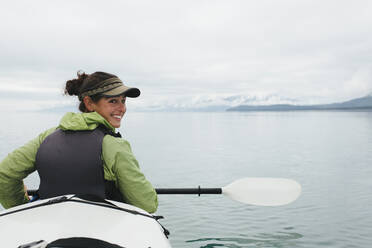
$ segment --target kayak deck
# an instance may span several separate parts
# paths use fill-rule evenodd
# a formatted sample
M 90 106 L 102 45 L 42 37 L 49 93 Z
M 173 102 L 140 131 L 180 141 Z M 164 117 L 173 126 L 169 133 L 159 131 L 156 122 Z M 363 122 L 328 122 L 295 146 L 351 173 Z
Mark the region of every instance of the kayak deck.
M 65 238 L 79 237 L 97 239 L 124 247 L 165 247 L 163 248 L 171 247 L 162 227 L 155 219 L 152 215 L 141 209 L 127 204 L 111 201 L 106 204 L 89 201 L 73 196 L 65 196 L 65 198 L 72 199 L 72 201 L 62 201 L 50 204 L 46 203 L 60 199 L 60 197 L 38 201 L 9 209 L 0 213 L 0 231 L 4 247 L 14 247 L 42 240 L 49 242 Z

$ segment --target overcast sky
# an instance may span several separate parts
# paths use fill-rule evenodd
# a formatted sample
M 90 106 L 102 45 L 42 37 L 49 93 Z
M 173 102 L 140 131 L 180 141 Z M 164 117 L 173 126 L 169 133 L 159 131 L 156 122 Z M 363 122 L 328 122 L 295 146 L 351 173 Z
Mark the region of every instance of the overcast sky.
M 134 106 L 191 105 L 202 105 L 209 102 L 221 103 L 222 99 L 255 99 L 262 103 L 268 102 L 321 103 L 347 100 L 372 93 L 372 1 L 366 0 L 248 0 L 242 1 L 222 0 L 91 1 L 50 1 L 17 1 L 3 1 L 0 11 L 0 104 L 7 108 L 30 108 L 75 102 L 75 98 L 62 95 L 65 81 L 74 78 L 78 69 L 87 72 L 104 71 L 118 75 L 127 85 L 139 87 L 142 92 L 141 98 L 135 100 Z

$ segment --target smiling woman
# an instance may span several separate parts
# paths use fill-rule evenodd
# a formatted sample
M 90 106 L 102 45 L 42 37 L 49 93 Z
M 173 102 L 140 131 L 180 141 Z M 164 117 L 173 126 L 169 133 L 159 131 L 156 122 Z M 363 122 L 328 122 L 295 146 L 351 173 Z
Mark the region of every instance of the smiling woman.
M 103 116 L 114 128 L 120 128 L 121 120 L 126 111 L 125 101 L 126 97 L 138 97 L 140 93 L 139 89 L 125 86 L 117 76 L 103 72 L 98 72 L 88 75 L 87 74 L 78 72 L 78 77 L 79 78 L 67 81 L 66 86 L 65 93 L 71 95 L 78 95 L 80 102 L 79 109 L 83 112 L 96 112 Z
M 155 212 L 158 206 L 157 195 L 153 187 L 140 170 L 138 163 L 133 154 L 129 143 L 121 137 L 120 133 L 115 133 L 115 128 L 120 127 L 122 118 L 126 111 L 125 101 L 127 97 L 135 98 L 141 94 L 139 89 L 126 86 L 117 76 L 103 72 L 97 72 L 90 74 L 78 72 L 77 78 L 66 81 L 65 94 L 79 97 L 80 102 L 79 109 L 82 113 L 66 113 L 60 122 L 59 126 L 50 129 L 42 133 L 36 138 L 8 155 L 0 164 L 0 203 L 6 208 L 29 202 L 23 181 L 26 176 L 36 170 L 40 176 L 39 197 L 43 199 L 68 194 L 87 194 L 128 203 L 141 208 L 149 212 Z

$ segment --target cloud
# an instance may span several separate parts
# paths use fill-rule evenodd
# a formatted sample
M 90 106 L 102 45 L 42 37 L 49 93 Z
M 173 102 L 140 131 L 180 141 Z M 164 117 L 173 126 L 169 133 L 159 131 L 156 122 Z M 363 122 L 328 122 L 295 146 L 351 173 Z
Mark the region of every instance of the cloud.
M 127 84 L 140 87 L 148 102 L 161 102 L 166 104 L 168 98 L 174 99 L 175 104 L 190 101 L 200 95 L 210 96 L 221 95 L 245 95 L 250 98 L 253 94 L 279 95 L 285 98 L 316 102 L 329 102 L 362 95 L 369 89 L 359 76 L 367 65 L 371 64 L 372 43 L 371 22 L 372 2 L 360 0 L 352 2 L 344 0 L 337 2 L 337 8 L 332 1 L 309 0 L 301 1 L 224 1 L 220 0 L 184 1 L 161 0 L 157 1 L 88 1 L 45 1 L 21 1 L 5 2 L 0 10 L 0 31 L 3 37 L 0 41 L 0 85 L 7 84 L 11 80 L 15 85 L 39 88 L 63 88 L 65 81 L 74 77 L 80 68 L 88 73 L 100 70 L 118 74 Z
M 350 96 L 359 95 L 363 95 L 371 94 L 372 92 L 372 64 L 370 64 L 359 68 L 353 73 L 350 79 L 345 82 L 344 86 L 344 90 L 345 94 Z

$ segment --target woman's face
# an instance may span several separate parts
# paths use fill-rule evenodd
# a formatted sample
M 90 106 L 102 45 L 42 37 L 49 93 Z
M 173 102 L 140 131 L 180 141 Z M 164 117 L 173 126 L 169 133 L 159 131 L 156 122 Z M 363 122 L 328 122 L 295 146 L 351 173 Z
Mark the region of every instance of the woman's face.
M 126 111 L 126 103 L 125 105 L 126 97 L 124 96 L 119 96 L 115 97 L 104 97 L 100 99 L 97 103 L 92 102 L 92 111 L 96 111 L 98 113 L 108 121 L 113 127 L 118 128 L 119 128 L 121 124 L 121 120 L 123 117 Z

